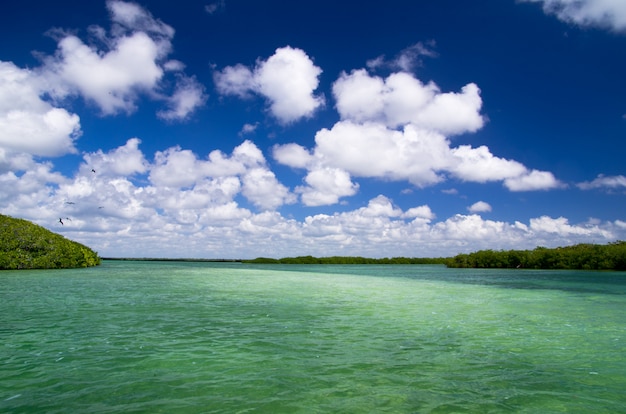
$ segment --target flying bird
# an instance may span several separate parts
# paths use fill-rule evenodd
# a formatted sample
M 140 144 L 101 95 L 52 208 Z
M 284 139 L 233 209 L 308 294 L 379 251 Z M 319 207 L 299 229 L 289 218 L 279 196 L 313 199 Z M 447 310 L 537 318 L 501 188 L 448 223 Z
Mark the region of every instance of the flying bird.
M 60 224 L 64 225 L 63 220 L 62 222 L 62 218 L 59 218 L 59 220 Z
M 72 201 L 68 202 L 65 202 L 66 204 L 73 205 L 76 203 L 74 202 L 70 202 Z
M 94 173 L 96 172 L 95 169 L 92 168 L 91 170 L 93 174 Z

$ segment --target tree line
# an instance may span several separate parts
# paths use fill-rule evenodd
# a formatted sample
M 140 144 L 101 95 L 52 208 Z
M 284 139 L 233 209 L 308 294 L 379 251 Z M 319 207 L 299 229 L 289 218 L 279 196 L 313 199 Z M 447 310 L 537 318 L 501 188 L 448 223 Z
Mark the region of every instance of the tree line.
M 73 241 L 26 220 L 14 218 L 0 214 L 0 270 L 19 269 L 41 269 L 74 268 L 94 266 L 101 264 L 101 258 L 91 249 L 77 242 Z
M 467 254 L 460 254 L 453 257 L 421 258 L 394 257 L 390 258 L 369 258 L 357 256 L 340 256 L 322 257 L 306 256 L 288 257 L 279 259 L 263 257 L 250 260 L 241 260 L 245 263 L 268 264 L 443 264 L 450 268 L 517 268 L 540 269 L 615 270 L 626 271 L 626 241 L 617 241 L 606 245 L 590 244 L 579 244 L 571 246 L 554 248 L 538 247 L 532 250 L 482 250 Z
M 244 263 L 271 264 L 445 264 L 447 258 L 409 258 L 403 257 L 381 258 L 369 258 L 357 256 L 338 256 L 324 257 L 302 256 L 296 257 L 289 257 L 277 259 L 271 258 L 261 257 L 254 259 L 241 261 Z
M 460 254 L 447 260 L 445 264 L 449 267 L 456 268 L 514 268 L 592 270 L 626 270 L 626 241 L 617 241 L 606 245 L 590 244 L 579 244 L 571 246 L 552 248 L 538 247 L 532 250 L 503 250 L 499 251 L 489 250 L 483 250 L 467 254 Z

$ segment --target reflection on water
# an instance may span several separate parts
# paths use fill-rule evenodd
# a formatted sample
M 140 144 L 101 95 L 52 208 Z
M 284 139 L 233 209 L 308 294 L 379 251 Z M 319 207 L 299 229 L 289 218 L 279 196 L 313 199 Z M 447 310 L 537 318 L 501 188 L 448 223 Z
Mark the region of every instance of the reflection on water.
M 0 377 L 0 412 L 93 413 L 141 412 L 150 413 L 256 412 L 323 413 L 581 412 L 616 413 L 626 404 L 625 322 L 626 280 L 623 273 L 472 270 L 429 266 L 290 266 L 162 262 L 106 262 L 98 268 L 61 271 L 0 272 Z

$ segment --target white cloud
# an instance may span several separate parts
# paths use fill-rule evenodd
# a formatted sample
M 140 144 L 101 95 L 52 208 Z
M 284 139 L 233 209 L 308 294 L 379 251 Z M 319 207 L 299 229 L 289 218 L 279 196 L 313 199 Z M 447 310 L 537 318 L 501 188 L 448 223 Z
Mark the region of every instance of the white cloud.
M 340 121 L 331 130 L 323 129 L 316 134 L 314 154 L 316 161 L 328 166 L 342 169 L 357 177 L 368 177 L 398 180 L 406 180 L 419 187 L 437 183 L 442 179 L 437 172 L 446 168 L 451 162 L 448 141 L 441 135 L 430 131 L 420 130 L 408 124 L 403 131 L 391 130 L 380 124 L 372 123 L 358 124 L 347 121 Z
M 206 177 L 241 176 L 250 168 L 257 168 L 265 165 L 265 159 L 256 146 L 251 141 L 246 141 L 236 148 L 230 157 L 217 150 L 210 153 L 207 160 L 201 160 L 190 150 L 184 150 L 179 147 L 174 147 L 155 153 L 155 161 L 151 168 L 149 178 L 151 183 L 158 187 L 167 187 L 180 188 L 192 186 Z
M 135 3 L 116 0 L 110 0 L 106 3 L 111 16 L 111 20 L 117 25 L 112 28 L 115 35 L 119 36 L 127 31 L 140 31 L 148 33 L 158 38 L 162 38 L 171 39 L 174 35 L 174 29 L 160 20 L 155 18 L 145 9 Z M 165 45 L 166 49 L 170 46 Z
M 605 189 L 609 190 L 620 189 L 626 190 L 626 176 L 621 175 L 615 176 L 607 176 L 600 174 L 597 178 L 592 181 L 588 181 L 577 184 L 578 187 L 583 190 L 598 189 Z
M 198 107 L 205 103 L 204 88 L 193 78 L 180 73 L 184 66 L 182 62 L 165 59 L 172 50 L 171 41 L 175 30 L 159 20 L 154 18 L 144 9 L 136 4 L 119 1 L 107 1 L 112 24 L 109 32 L 98 26 L 91 26 L 88 31 L 97 42 L 88 45 L 76 36 L 59 30 L 50 31 L 58 42 L 56 53 L 51 56 L 41 56 L 42 65 L 33 69 L 22 69 L 10 62 L 0 62 L 0 147 L 14 154 L 23 153 L 38 156 L 54 157 L 77 152 L 73 142 L 81 135 L 80 118 L 59 106 L 69 103 L 66 98 L 80 96 L 97 107 L 103 115 L 134 112 L 141 96 L 166 102 L 169 108 L 158 113 L 161 118 L 169 120 L 184 120 Z M 172 72 L 177 81 L 171 93 L 167 93 L 165 72 Z
M 559 188 L 563 185 L 550 173 L 528 169 L 518 162 L 495 157 L 486 146 L 475 148 L 465 145 L 452 148 L 449 140 L 442 134 L 407 124 L 402 131 L 391 129 L 380 123 L 369 122 L 363 123 L 340 121 L 330 129 L 321 129 L 315 136 L 316 147 L 311 151 L 295 143 L 274 146 L 273 155 L 278 162 L 296 168 L 308 169 L 309 174 L 323 170 L 344 172 L 344 186 L 336 187 L 319 185 L 310 191 L 299 187 L 299 192 L 306 196 L 306 204 L 337 203 L 340 197 L 353 195 L 358 187 L 348 177 L 363 177 L 397 181 L 407 181 L 420 188 L 436 184 L 445 180 L 449 175 L 463 181 L 476 182 L 502 181 L 510 191 L 524 191 Z M 308 185 L 310 179 L 304 179 Z
M 480 113 L 482 102 L 478 87 L 472 83 L 463 87 L 460 93 L 441 93 L 437 85 L 432 82 L 425 84 L 408 73 L 400 72 L 391 75 L 384 79 L 369 75 L 363 68 L 347 74 L 343 72 L 333 86 L 333 94 L 337 102 L 336 106 L 342 119 L 358 122 L 378 122 L 392 128 L 411 123 L 420 128 L 433 130 L 446 135 L 474 132 L 483 126 L 484 120 Z
M 258 59 L 254 71 L 240 64 L 229 66 L 220 71 L 214 72 L 214 79 L 218 92 L 224 95 L 233 95 L 243 98 L 249 97 L 252 93 L 260 94 L 268 100 L 270 113 L 282 123 L 287 124 L 298 120 L 302 118 L 311 117 L 318 108 L 324 105 L 324 97 L 313 95 L 319 84 L 318 77 L 322 72 L 301 49 L 287 47 L 276 49 L 274 54 L 264 61 Z
M 511 191 L 523 191 L 544 190 L 562 188 L 566 186 L 556 179 L 552 173 L 544 171 L 532 170 L 530 171 L 526 171 L 519 176 L 506 178 L 504 181 L 504 185 Z
M 125 145 L 112 150 L 105 154 L 100 150 L 94 153 L 89 153 L 84 155 L 85 164 L 82 166 L 81 173 L 88 175 L 92 169 L 100 176 L 130 176 L 145 173 L 148 168 L 148 163 L 139 149 L 139 144 L 142 142 L 137 138 L 133 138 L 128 140 Z
M 434 219 L 436 216 L 432 211 L 428 205 L 421 206 L 410 208 L 401 216 L 404 218 L 408 218 L 421 219 L 429 221 Z
M 273 172 L 265 168 L 254 168 L 247 171 L 242 177 L 243 185 L 242 194 L 256 206 L 264 210 L 273 210 L 285 204 L 290 204 L 295 202 L 295 196 L 291 194 L 288 188 L 280 183 Z
M 567 236 L 574 235 L 589 235 L 594 233 L 598 233 L 597 225 L 589 226 L 591 227 L 576 225 L 570 225 L 568 219 L 561 217 L 555 219 L 547 216 L 542 216 L 542 217 L 530 219 L 530 228 L 532 231 L 556 234 Z M 610 234 L 603 234 L 606 238 Z
M 356 195 L 359 185 L 353 183 L 348 172 L 340 169 L 327 167 L 310 171 L 304 179 L 307 185 L 299 187 L 295 190 L 301 194 L 303 204 L 307 206 L 315 206 L 333 204 L 337 203 L 341 197 Z
M 6 150 L 17 153 L 21 152 L 41 156 L 57 156 L 76 152 L 74 141 L 81 135 L 80 122 L 78 115 L 70 113 L 64 109 L 56 107 L 40 98 L 46 90 L 35 72 L 19 68 L 12 63 L 0 61 L 0 147 Z
M 340 213 L 311 215 L 300 220 L 285 217 L 279 211 L 268 211 L 290 199 L 272 173 L 267 169 L 263 155 L 253 143 L 245 141 L 229 155 L 214 150 L 204 161 L 185 149 L 175 148 L 160 153 L 150 165 L 139 149 L 139 139 L 131 139 L 124 145 L 110 151 L 85 154 L 84 162 L 73 177 L 65 177 L 54 171 L 51 163 L 38 163 L 25 155 L 18 158 L 6 157 L 0 150 L 0 167 L 6 171 L 0 173 L 0 210 L 5 214 L 27 218 L 92 247 L 105 256 L 144 257 L 231 257 L 245 258 L 261 256 L 281 257 L 308 254 L 319 256 L 331 255 L 400 256 L 424 257 L 445 256 L 486 248 L 533 248 L 537 246 L 559 246 L 581 242 L 607 242 L 626 238 L 626 225 L 623 221 L 603 222 L 594 220 L 574 225 L 564 218 L 538 217 L 524 223 L 486 220 L 477 215 L 457 215 L 435 222 L 435 214 L 428 205 L 409 206 L 405 211 L 394 205 L 390 198 L 380 195 L 370 200 L 365 206 Z M 310 175 L 307 190 L 321 189 L 319 194 L 311 197 L 327 197 L 343 188 L 346 192 L 355 191 L 349 175 L 343 170 L 322 169 Z M 261 209 L 257 212 L 241 207 L 236 200 L 237 196 L 244 196 Z M 25 173 L 18 174 L 6 169 L 21 168 Z M 166 181 L 164 172 L 179 179 Z M 185 162 L 193 165 L 192 169 L 181 168 Z M 59 216 L 65 219 L 65 227 L 58 223 Z M 193 180 L 181 178 L 191 173 Z
M 468 207 L 468 211 L 471 213 L 491 212 L 493 210 L 492 209 L 491 205 L 483 201 L 479 201 L 475 203 Z
M 176 87 L 172 95 L 166 99 L 170 108 L 167 110 L 160 111 L 156 113 L 160 118 L 171 121 L 187 119 L 196 109 L 204 104 L 208 98 L 204 92 L 204 86 L 199 83 L 195 78 L 181 76 L 178 80 Z
M 220 71 L 216 71 L 214 74 L 214 79 L 215 85 L 219 93 L 225 95 L 234 95 L 243 99 L 247 99 L 252 97 L 252 93 L 257 87 L 255 83 L 254 76 L 255 76 L 251 70 L 242 64 L 237 64 L 234 66 L 229 66 Z
M 455 164 L 451 169 L 454 174 L 463 180 L 484 183 L 484 182 L 507 179 L 521 176 L 526 172 L 526 168 L 520 163 L 515 161 L 495 157 L 486 146 L 481 146 L 474 149 L 468 145 L 462 145 L 450 150 L 455 158 Z
M 547 13 L 556 15 L 560 20 L 582 26 L 590 26 L 606 28 L 616 31 L 622 31 L 626 30 L 626 3 L 622 0 L 519 0 L 525 2 L 537 2 L 542 3 L 543 10 Z
M 282 164 L 296 168 L 305 168 L 313 162 L 314 158 L 307 149 L 298 144 L 290 143 L 291 144 L 279 145 L 274 146 L 273 151 L 273 157 Z
M 207 160 L 200 160 L 191 150 L 184 150 L 179 147 L 173 147 L 155 154 L 155 161 L 151 168 L 149 176 L 150 182 L 158 188 L 164 188 L 202 191 L 202 183 L 229 176 L 232 180 L 228 184 L 237 183 L 237 192 L 230 193 L 229 202 L 239 192 L 258 208 L 265 210 L 272 210 L 295 201 L 295 197 L 288 188 L 279 182 L 273 172 L 267 167 L 265 158 L 259 149 L 250 141 L 245 141 L 234 149 L 230 157 L 218 151 L 211 152 Z
M 98 37 L 102 47 L 93 44 L 87 45 L 75 35 L 60 33 L 56 54 L 43 58 L 44 66 L 37 71 L 45 82 L 49 93 L 56 98 L 78 95 L 96 106 L 103 115 L 113 115 L 121 112 L 130 113 L 136 110 L 138 100 L 142 96 L 165 101 L 171 108 L 158 114 L 163 118 L 170 120 L 184 120 L 197 108 L 205 102 L 204 88 L 192 77 L 187 77 L 179 74 L 184 67 L 183 62 L 165 59 L 172 51 L 173 28 L 155 18 L 147 11 L 136 4 L 119 1 L 108 1 L 107 5 L 111 16 L 112 25 L 109 35 L 102 27 L 90 26 L 90 32 Z M 165 93 L 165 72 L 172 72 L 179 77 L 171 94 Z
M 136 109 L 137 94 L 143 91 L 147 92 L 156 87 L 163 75 L 163 71 L 157 63 L 158 46 L 146 33 L 138 32 L 126 37 L 121 38 L 115 43 L 116 49 L 103 53 L 86 45 L 75 36 L 68 36 L 61 40 L 55 57 L 46 59 L 46 76 L 51 77 L 57 85 L 54 92 L 61 96 L 77 93 L 98 106 L 104 115 L 116 114 L 121 111 L 129 113 Z

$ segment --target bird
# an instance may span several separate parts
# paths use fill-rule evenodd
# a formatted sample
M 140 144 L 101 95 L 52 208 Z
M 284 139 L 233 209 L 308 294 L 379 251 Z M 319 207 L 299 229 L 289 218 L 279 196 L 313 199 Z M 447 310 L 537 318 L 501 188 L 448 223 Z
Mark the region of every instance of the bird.
M 92 168 L 91 170 L 93 174 L 94 173 L 96 172 L 95 169 Z
M 70 202 L 65 202 L 66 204 L 71 205 L 75 204 L 75 202 L 68 201 Z
M 62 222 L 62 218 L 59 218 L 59 220 L 60 224 L 64 225 L 63 220 Z

